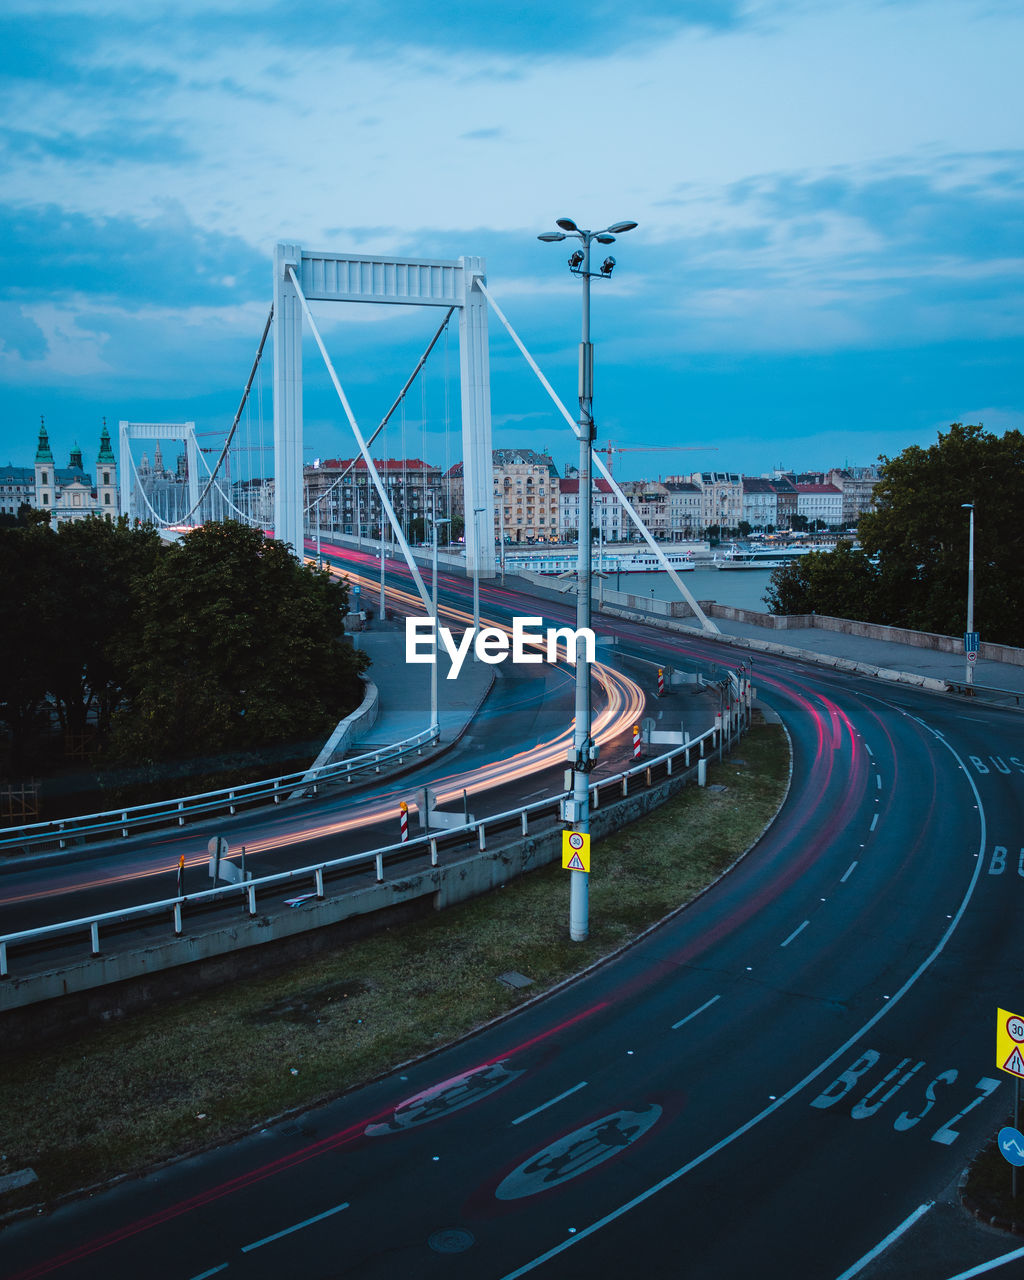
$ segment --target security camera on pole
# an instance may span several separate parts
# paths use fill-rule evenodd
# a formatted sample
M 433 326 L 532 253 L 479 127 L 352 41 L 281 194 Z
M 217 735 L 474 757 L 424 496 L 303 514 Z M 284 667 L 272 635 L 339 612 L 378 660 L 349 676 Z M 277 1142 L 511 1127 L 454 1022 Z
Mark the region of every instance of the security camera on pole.
M 603 245 L 614 243 L 615 236 L 636 228 L 636 221 L 622 221 L 600 231 L 582 230 L 570 217 L 555 220 L 560 231 L 543 233 L 537 238 L 548 243 L 574 238 L 580 241 L 583 248 L 574 250 L 568 261 L 571 272 L 582 280 L 582 328 L 579 365 L 579 483 L 577 639 L 575 674 L 575 718 L 574 741 L 569 757 L 572 775 L 571 795 L 563 801 L 563 820 L 589 838 L 589 801 L 588 776 L 597 759 L 598 748 L 591 735 L 591 707 L 590 669 L 582 636 L 590 629 L 592 593 L 591 567 L 592 483 L 592 451 L 596 433 L 592 413 L 593 385 L 593 349 L 590 339 L 590 280 L 595 277 L 609 280 L 616 260 L 608 255 L 596 274 L 590 271 L 590 247 L 593 240 Z M 589 932 L 588 871 L 570 868 L 570 936 L 573 941 L 586 941 Z

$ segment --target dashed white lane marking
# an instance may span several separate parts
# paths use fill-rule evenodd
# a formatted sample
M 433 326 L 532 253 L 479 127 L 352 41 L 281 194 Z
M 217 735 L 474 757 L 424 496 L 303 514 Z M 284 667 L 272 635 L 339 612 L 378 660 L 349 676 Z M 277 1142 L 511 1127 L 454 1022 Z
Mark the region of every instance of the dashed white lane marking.
M 514 1126 L 534 1116 L 578 1091 L 587 1086 L 587 1082 L 583 1081 L 576 1085 L 528 1112 L 511 1121 Z
M 864 745 L 867 752 L 869 756 L 873 757 L 873 752 L 869 745 L 866 742 Z
M 781 947 L 785 947 L 798 936 L 803 929 L 810 923 L 807 919 L 793 931 L 785 941 L 780 944 Z
M 196 1276 L 191 1278 L 191 1280 L 208 1280 L 208 1278 L 224 1270 L 228 1267 L 229 1263 L 223 1263 L 218 1266 L 203 1272 Z
M 875 813 L 872 819 L 869 830 L 873 832 L 877 824 L 879 815 Z
M 838 1277 L 837 1280 L 850 1280 L 859 1273 L 888 1247 L 932 1207 L 933 1202 L 929 1202 L 920 1206 L 871 1250 Z
M 242 1252 L 247 1253 L 335 1214 L 349 1207 L 349 1203 L 345 1202 L 310 1218 L 242 1247 Z
M 694 1018 L 712 1005 L 721 998 L 720 995 L 716 995 L 697 1008 L 676 1023 L 672 1025 L 672 1029 L 677 1029 Z
M 858 864 L 859 863 L 855 860 L 846 871 L 841 879 L 840 883 L 845 883 Z
M 879 791 L 882 787 L 882 780 L 880 775 L 876 773 L 876 784 Z

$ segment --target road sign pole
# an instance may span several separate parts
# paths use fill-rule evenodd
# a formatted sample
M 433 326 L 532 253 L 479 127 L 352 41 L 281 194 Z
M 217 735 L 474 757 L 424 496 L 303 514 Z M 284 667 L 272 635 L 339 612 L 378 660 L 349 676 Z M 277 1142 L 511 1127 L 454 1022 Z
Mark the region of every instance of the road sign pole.
M 1019 1129 L 1020 1121 L 1020 1079 L 1018 1076 L 1015 1081 L 1014 1124 L 1015 1128 Z M 1016 1165 L 1012 1165 L 1012 1199 L 1016 1200 L 1018 1192 L 1018 1169 Z

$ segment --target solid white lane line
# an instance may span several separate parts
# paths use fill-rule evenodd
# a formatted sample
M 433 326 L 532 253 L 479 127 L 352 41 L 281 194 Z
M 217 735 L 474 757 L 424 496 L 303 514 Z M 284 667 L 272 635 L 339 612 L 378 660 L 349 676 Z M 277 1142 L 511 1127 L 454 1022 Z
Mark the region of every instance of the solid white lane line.
M 950 1278 L 950 1280 L 969 1280 L 969 1278 L 981 1275 L 1003 1265 L 1008 1262 L 1024 1257 L 1024 1247 L 1003 1255 L 984 1263 L 980 1264 L 968 1270 Z
M 809 924 L 809 920 L 805 920 L 801 925 L 797 927 L 785 941 L 780 944 L 781 947 L 785 947 Z
M 872 819 L 869 830 L 872 831 L 874 830 L 877 824 L 879 815 L 875 813 Z
M 346 1202 L 264 1238 L 242 1247 L 242 1252 L 249 1252 L 324 1219 L 349 1207 L 350 1203 Z
M 934 1202 L 929 1202 L 920 1206 L 871 1250 L 837 1278 L 837 1280 L 850 1280 L 862 1270 L 930 1209 Z
M 845 883 L 858 864 L 857 860 L 854 860 L 841 879 L 840 883 Z
M 588 1082 L 584 1081 L 579 1083 L 566 1091 L 524 1114 L 511 1121 L 512 1124 L 516 1125 L 532 1117 L 581 1089 L 587 1086 Z
M 677 1029 L 694 1018 L 712 1005 L 721 998 L 720 995 L 716 995 L 707 1001 L 701 1006 L 690 1013 L 676 1023 L 672 1025 L 672 1029 Z
M 210 1269 L 196 1276 L 191 1278 L 191 1280 L 207 1280 L 207 1278 L 219 1273 L 227 1268 L 229 1264 L 228 1263 L 224 1263 L 216 1267 Z

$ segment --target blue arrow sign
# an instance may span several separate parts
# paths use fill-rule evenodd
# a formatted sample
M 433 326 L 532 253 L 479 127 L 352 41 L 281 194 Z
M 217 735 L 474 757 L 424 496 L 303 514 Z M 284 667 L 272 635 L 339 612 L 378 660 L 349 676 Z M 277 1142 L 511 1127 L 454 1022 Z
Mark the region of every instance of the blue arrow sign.
M 964 635 L 964 651 L 967 653 L 977 653 L 980 645 L 980 632 L 966 632 Z
M 1024 1133 L 1012 1126 L 1005 1126 L 999 1132 L 997 1140 L 1000 1152 L 1009 1163 L 1016 1167 L 1024 1167 Z

